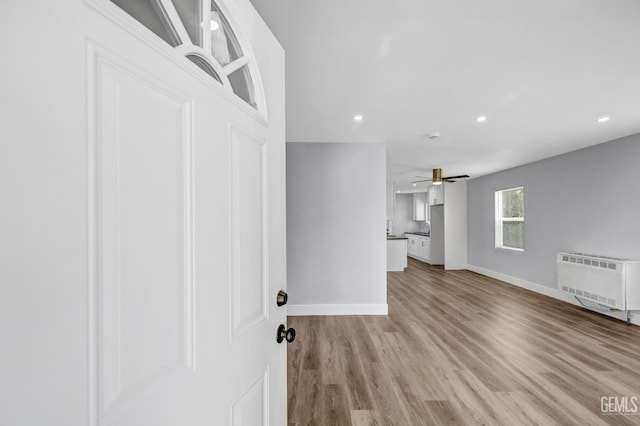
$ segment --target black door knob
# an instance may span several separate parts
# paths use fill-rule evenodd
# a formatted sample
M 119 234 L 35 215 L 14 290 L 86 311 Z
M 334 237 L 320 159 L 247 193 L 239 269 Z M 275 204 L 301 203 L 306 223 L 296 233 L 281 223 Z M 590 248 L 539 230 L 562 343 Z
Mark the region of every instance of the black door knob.
M 277 295 L 277 301 L 276 299 L 277 306 L 282 306 L 286 304 L 288 300 L 288 295 L 285 291 L 281 290 L 280 290 Z
M 294 328 L 291 328 L 287 329 L 285 325 L 281 324 L 278 328 L 277 333 L 277 343 L 282 343 L 283 340 L 285 340 L 289 343 L 293 342 L 295 340 L 296 336 L 296 332 Z

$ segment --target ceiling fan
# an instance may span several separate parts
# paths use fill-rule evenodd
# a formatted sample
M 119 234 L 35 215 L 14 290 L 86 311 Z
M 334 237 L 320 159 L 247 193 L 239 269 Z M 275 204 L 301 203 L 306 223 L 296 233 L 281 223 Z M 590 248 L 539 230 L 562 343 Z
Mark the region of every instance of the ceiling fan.
M 460 179 L 469 178 L 469 175 L 460 175 L 454 176 L 442 177 L 442 169 L 438 168 L 432 170 L 432 179 L 421 176 L 415 176 L 419 178 L 424 178 L 421 180 L 411 182 L 415 187 L 415 184 L 425 182 L 433 182 L 434 185 L 439 185 L 443 182 L 451 183 L 455 183 L 456 179 Z

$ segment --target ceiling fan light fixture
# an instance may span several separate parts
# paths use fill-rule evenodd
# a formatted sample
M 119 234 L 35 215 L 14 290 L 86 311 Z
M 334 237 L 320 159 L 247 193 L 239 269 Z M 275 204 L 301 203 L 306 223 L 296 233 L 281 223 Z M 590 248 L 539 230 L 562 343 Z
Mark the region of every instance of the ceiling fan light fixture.
M 442 183 L 442 169 L 438 168 L 437 169 L 433 169 L 432 178 L 432 183 L 435 185 L 441 185 Z

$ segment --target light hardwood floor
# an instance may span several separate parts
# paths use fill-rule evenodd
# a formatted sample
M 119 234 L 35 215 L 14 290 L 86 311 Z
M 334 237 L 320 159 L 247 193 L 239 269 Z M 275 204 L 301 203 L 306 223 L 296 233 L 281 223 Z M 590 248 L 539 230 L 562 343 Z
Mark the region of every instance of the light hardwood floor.
M 459 424 L 513 425 L 527 424 L 554 425 L 640 424 L 640 415 L 601 415 L 602 396 L 640 396 L 640 328 L 467 271 L 448 271 L 411 260 L 407 271 L 388 273 L 389 316 L 317 317 L 289 317 L 289 325 L 297 329 L 297 340 L 288 347 L 289 425 L 436 425 Z

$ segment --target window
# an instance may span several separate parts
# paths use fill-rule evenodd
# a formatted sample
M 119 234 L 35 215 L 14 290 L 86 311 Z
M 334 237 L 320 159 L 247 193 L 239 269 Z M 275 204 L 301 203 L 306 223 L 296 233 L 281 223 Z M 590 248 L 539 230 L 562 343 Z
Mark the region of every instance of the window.
M 524 252 L 524 242 L 525 236 L 524 229 L 524 187 L 518 187 L 495 192 L 495 245 L 496 249 L 503 249 Z
M 263 110 L 265 106 L 258 101 L 263 99 L 257 91 L 252 75 L 258 75 L 251 56 L 242 48 L 239 40 L 221 6 L 220 0 L 110 0 L 186 57 L 190 61 L 243 100 L 256 110 Z

